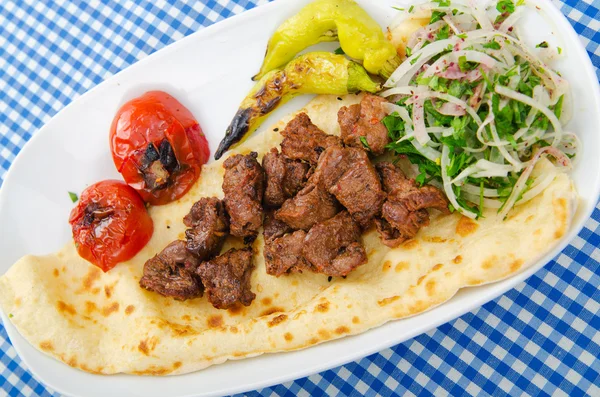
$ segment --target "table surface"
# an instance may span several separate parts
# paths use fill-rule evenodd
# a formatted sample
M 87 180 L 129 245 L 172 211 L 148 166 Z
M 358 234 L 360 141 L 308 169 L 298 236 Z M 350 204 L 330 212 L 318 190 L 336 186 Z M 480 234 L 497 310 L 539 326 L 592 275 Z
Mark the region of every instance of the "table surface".
M 423 395 L 600 395 L 600 269 L 598 265 L 600 258 L 600 205 L 576 239 L 557 257 L 529 279 L 504 295 L 478 309 L 423 335 L 358 361 L 302 379 L 248 393 L 248 395 L 313 395 L 321 393 L 351 395 L 390 395 L 394 394 Z M 15 157 L 29 139 L 63 107 L 110 76 L 165 46 L 209 25 L 267 1 L 232 0 L 170 1 L 156 5 L 146 1 L 73 3 L 1 0 L 0 5 L 0 185 Z M 4 328 L 0 323 L 0 395 L 58 396 L 32 376 L 11 345 Z M 577 31 L 600 77 L 600 0 L 553 0 Z

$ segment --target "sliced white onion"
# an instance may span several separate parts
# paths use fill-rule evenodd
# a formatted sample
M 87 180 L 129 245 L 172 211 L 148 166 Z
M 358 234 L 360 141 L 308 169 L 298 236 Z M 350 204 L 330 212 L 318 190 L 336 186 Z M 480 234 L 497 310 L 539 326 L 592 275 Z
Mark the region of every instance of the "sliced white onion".
M 412 120 L 414 127 L 414 132 L 415 138 L 421 145 L 425 145 L 430 139 L 429 135 L 427 134 L 425 122 L 424 107 L 424 99 L 419 96 L 420 95 L 416 95 L 413 97 L 415 101 L 413 105 L 412 116 Z
M 466 114 L 466 112 L 464 108 L 454 103 L 444 102 L 442 106 L 436 109 L 438 112 L 444 115 L 451 116 L 462 116 Z
M 466 112 L 474 119 L 478 126 L 482 124 L 482 122 L 477 112 L 464 101 L 460 99 L 448 94 L 431 91 L 427 91 L 419 94 L 419 98 L 420 97 L 424 99 L 429 98 L 435 98 L 444 100 L 448 102 L 453 103 L 465 109 Z
M 413 75 L 427 62 L 433 57 L 448 47 L 449 45 L 454 46 L 459 39 L 457 36 L 453 36 L 453 37 L 433 43 L 415 53 L 415 52 L 400 65 L 391 75 L 384 85 L 386 87 L 392 87 L 398 85 L 404 86 L 408 84 Z
M 450 16 L 446 15 L 442 18 L 450 28 L 453 32 L 453 33 L 457 35 L 462 33 L 462 30 L 456 26 L 454 22 Z
M 514 171 L 514 167 L 509 165 L 492 162 L 484 159 L 480 159 L 474 164 L 466 168 L 450 182 L 454 184 L 458 184 L 468 177 L 471 176 L 478 178 L 479 177 L 506 177 L 509 172 Z
M 497 209 L 501 207 L 503 203 L 499 200 L 495 199 L 489 199 L 484 197 L 482 201 L 480 197 L 481 196 L 474 194 L 464 192 L 463 195 L 464 198 L 474 204 L 479 205 L 483 200 L 483 207 L 486 208 Z
M 508 33 L 511 27 L 514 27 L 517 22 L 523 15 L 523 7 L 517 7 L 515 11 L 503 22 L 502 23 L 499 27 L 498 30 L 504 33 Z
M 524 193 L 521 199 L 515 203 L 515 207 L 521 205 L 529 201 L 538 195 L 542 192 L 553 182 L 557 175 L 557 172 L 549 172 L 537 178 L 532 186 L 528 191 Z
M 470 50 L 461 50 L 452 52 L 441 57 L 432 64 L 423 74 L 424 78 L 430 77 L 435 74 L 448 79 L 457 79 L 466 77 L 467 73 L 461 71 L 458 67 L 458 61 L 460 57 L 464 56 L 467 61 L 479 63 L 489 69 L 493 69 L 498 62 L 490 56 L 481 52 Z M 479 78 L 482 76 L 479 73 Z M 448 72 L 444 74 L 447 70 Z
M 466 183 L 461 186 L 461 191 L 463 191 L 472 194 L 479 195 L 481 191 L 481 187 L 471 184 Z M 497 189 L 483 188 L 483 193 L 484 197 L 499 197 L 500 195 Z
M 441 152 L 435 149 L 430 147 L 427 145 L 420 145 L 418 141 L 416 139 L 411 141 L 411 142 L 416 149 L 425 157 L 430 160 L 434 162 L 439 162 L 441 157 Z
M 563 153 L 551 146 L 540 148 L 529 162 L 527 166 L 513 187 L 512 191 L 500 213 L 500 218 L 504 219 L 508 213 L 513 207 L 522 190 L 526 187 L 526 183 L 535 165 L 544 154 L 550 154 L 557 160 L 562 167 L 567 168 L 571 167 L 570 159 Z
M 418 42 L 422 42 L 427 40 L 434 41 L 433 33 L 440 29 L 445 25 L 444 21 L 440 20 L 432 24 L 429 24 L 417 30 L 412 34 L 407 43 L 406 46 L 413 49 Z
M 436 127 L 427 127 L 427 133 L 442 134 L 443 136 L 447 136 L 452 135 L 453 131 L 453 127 L 444 127 L 438 126 Z
M 489 18 L 484 11 L 479 8 L 477 1 L 471 0 L 469 5 L 470 5 L 472 13 L 482 29 L 487 30 L 493 30 L 493 25 Z
M 427 87 L 417 86 L 401 86 L 397 87 L 391 88 L 378 94 L 383 97 L 388 97 L 394 95 L 413 95 L 419 93 L 428 91 Z

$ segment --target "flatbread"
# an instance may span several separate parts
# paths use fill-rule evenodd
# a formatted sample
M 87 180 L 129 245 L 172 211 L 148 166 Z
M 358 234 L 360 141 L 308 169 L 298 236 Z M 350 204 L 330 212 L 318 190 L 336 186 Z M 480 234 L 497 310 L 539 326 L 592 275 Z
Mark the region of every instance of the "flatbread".
M 72 241 L 57 253 L 45 256 L 24 256 L 0 280 L 0 304 L 19 331 L 33 346 L 71 366 L 90 372 L 103 374 L 126 373 L 145 375 L 181 374 L 198 370 L 229 360 L 255 356 L 265 353 L 296 350 L 348 335 L 360 333 L 391 320 L 418 314 L 450 299 L 460 288 L 499 280 L 524 269 L 555 245 L 568 229 L 577 196 L 567 175 L 558 173 L 550 186 L 535 199 L 517 208 L 505 222 L 500 222 L 492 211 L 476 222 L 457 214 L 445 215 L 433 212 L 430 226 L 422 229 L 416 238 L 395 249 L 384 247 L 374 230 L 362 235 L 369 261 L 344 279 L 309 273 L 286 275 L 277 278 L 266 274 L 263 255 L 262 235 L 253 244 L 255 269 L 251 282 L 257 297 L 250 307 L 219 310 L 212 307 L 205 297 L 181 302 L 141 289 L 138 284 L 145 261 L 173 240 L 184 238 L 183 217 L 198 198 L 205 196 L 222 197 L 222 161 L 205 166 L 200 180 L 184 198 L 171 204 L 149 209 L 155 224 L 155 232 L 149 244 L 134 258 L 105 273 L 79 257 Z M 328 133 L 339 134 L 336 115 L 339 107 L 359 102 L 361 96 L 349 95 L 341 99 L 329 96 L 316 97 L 305 109 L 315 124 Z M 280 131 L 291 118 L 291 114 L 270 129 L 247 141 L 233 152 L 246 153 L 253 150 L 262 155 L 281 141 Z M 223 250 L 242 243 L 230 238 Z

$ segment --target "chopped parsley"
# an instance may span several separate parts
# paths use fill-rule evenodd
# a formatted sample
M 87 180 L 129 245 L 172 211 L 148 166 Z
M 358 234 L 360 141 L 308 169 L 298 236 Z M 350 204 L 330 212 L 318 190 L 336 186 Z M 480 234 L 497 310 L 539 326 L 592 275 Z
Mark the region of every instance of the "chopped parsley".
M 445 12 L 438 11 L 434 10 L 432 13 L 432 15 L 429 23 L 431 24 L 436 22 L 440 20 L 446 15 Z
M 408 11 L 410 13 L 412 13 L 414 9 L 414 5 L 411 5 Z
M 483 45 L 484 48 L 497 50 L 501 49 L 501 47 L 499 43 L 494 40 L 491 40 L 493 41 L 487 43 Z
M 333 52 L 338 55 L 343 55 L 345 54 L 344 50 L 340 47 L 338 48 Z
M 420 53 L 419 55 L 415 57 L 415 58 L 410 61 L 410 64 L 413 65 L 417 62 L 421 55 Z
M 449 26 L 447 25 L 443 26 L 438 32 L 436 36 L 436 40 L 441 40 L 449 38 Z
M 458 63 L 459 67 L 462 72 L 466 72 L 474 69 L 477 68 L 478 64 L 474 62 L 470 62 L 466 60 L 468 59 L 464 55 L 459 57 Z
M 496 6 L 497 11 L 500 13 L 495 20 L 495 24 L 500 24 L 506 20 L 515 10 L 515 5 L 512 0 L 499 0 Z
M 15 316 L 11 313 L 9 313 L 9 318 L 13 318 Z
M 506 13 L 511 14 L 515 11 L 515 4 L 511 1 L 513 0 L 499 0 L 496 6 L 497 11 L 501 13 L 502 14 Z
M 68 194 L 72 202 L 75 203 L 78 201 L 78 197 L 77 194 L 74 193 L 69 191 Z
M 371 149 L 365 136 L 360 136 L 359 138 L 361 142 L 365 149 L 367 149 L 369 152 Z
M 536 45 L 536 48 L 548 48 L 549 46 L 549 44 L 545 41 L 542 42 Z

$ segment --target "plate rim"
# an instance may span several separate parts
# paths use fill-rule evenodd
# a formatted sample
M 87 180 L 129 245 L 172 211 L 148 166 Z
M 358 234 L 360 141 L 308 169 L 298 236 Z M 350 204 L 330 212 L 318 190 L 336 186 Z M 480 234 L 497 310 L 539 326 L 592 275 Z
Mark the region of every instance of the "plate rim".
M 507 283 L 502 288 L 479 299 L 475 299 L 458 310 L 411 330 L 406 338 L 395 339 L 391 338 L 375 345 L 370 345 L 351 352 L 341 359 L 324 360 L 322 364 L 265 380 L 260 380 L 250 384 L 227 387 L 226 389 L 203 395 L 217 395 L 223 392 L 232 394 L 283 383 L 340 366 L 404 342 L 461 316 L 505 293 L 538 271 L 563 251 L 568 244 L 578 235 L 592 215 L 600 195 L 600 176 L 596 176 L 594 193 L 595 202 L 589 204 L 589 208 L 581 214 L 579 222 L 571 224 L 569 232 L 549 251 L 539 256 L 529 268 L 502 281 L 492 284 Z M 33 135 L 16 156 L 5 175 L 3 185 L 0 189 L 0 211 L 3 207 L 8 195 L 4 186 L 12 177 L 28 146 L 47 130 L 54 119 L 78 102 L 86 99 L 118 79 L 120 75 L 134 67 L 140 67 L 160 56 L 164 56 L 200 36 L 208 36 L 230 27 L 243 18 L 257 17 L 270 11 L 284 2 L 284 0 L 273 0 L 266 4 L 258 6 L 214 23 L 170 44 L 121 70 L 74 99 L 59 111 Z M 585 61 L 582 68 L 586 75 L 586 80 L 591 76 L 593 96 L 597 105 L 600 109 L 600 86 L 595 74 L 593 65 L 576 32 L 563 13 L 554 3 L 537 0 L 528 0 L 533 4 L 539 4 L 550 16 L 553 22 L 557 24 L 561 33 L 568 35 L 566 42 L 575 43 L 569 50 L 578 52 Z M 20 334 L 0 307 L 0 315 L 7 333 L 15 350 L 30 372 L 45 385 L 62 394 L 75 397 L 73 393 L 40 376 L 35 365 L 28 361 L 21 353 L 21 345 L 12 343 L 13 335 Z M 365 333 L 394 323 L 398 320 L 392 320 L 378 327 L 365 331 Z M 333 343 L 358 337 L 360 334 L 327 342 Z M 181 397 L 190 397 L 198 394 L 176 394 Z M 141 378 L 134 375 L 120 374 L 122 376 Z M 466 287 L 461 289 L 470 289 L 479 287 Z

